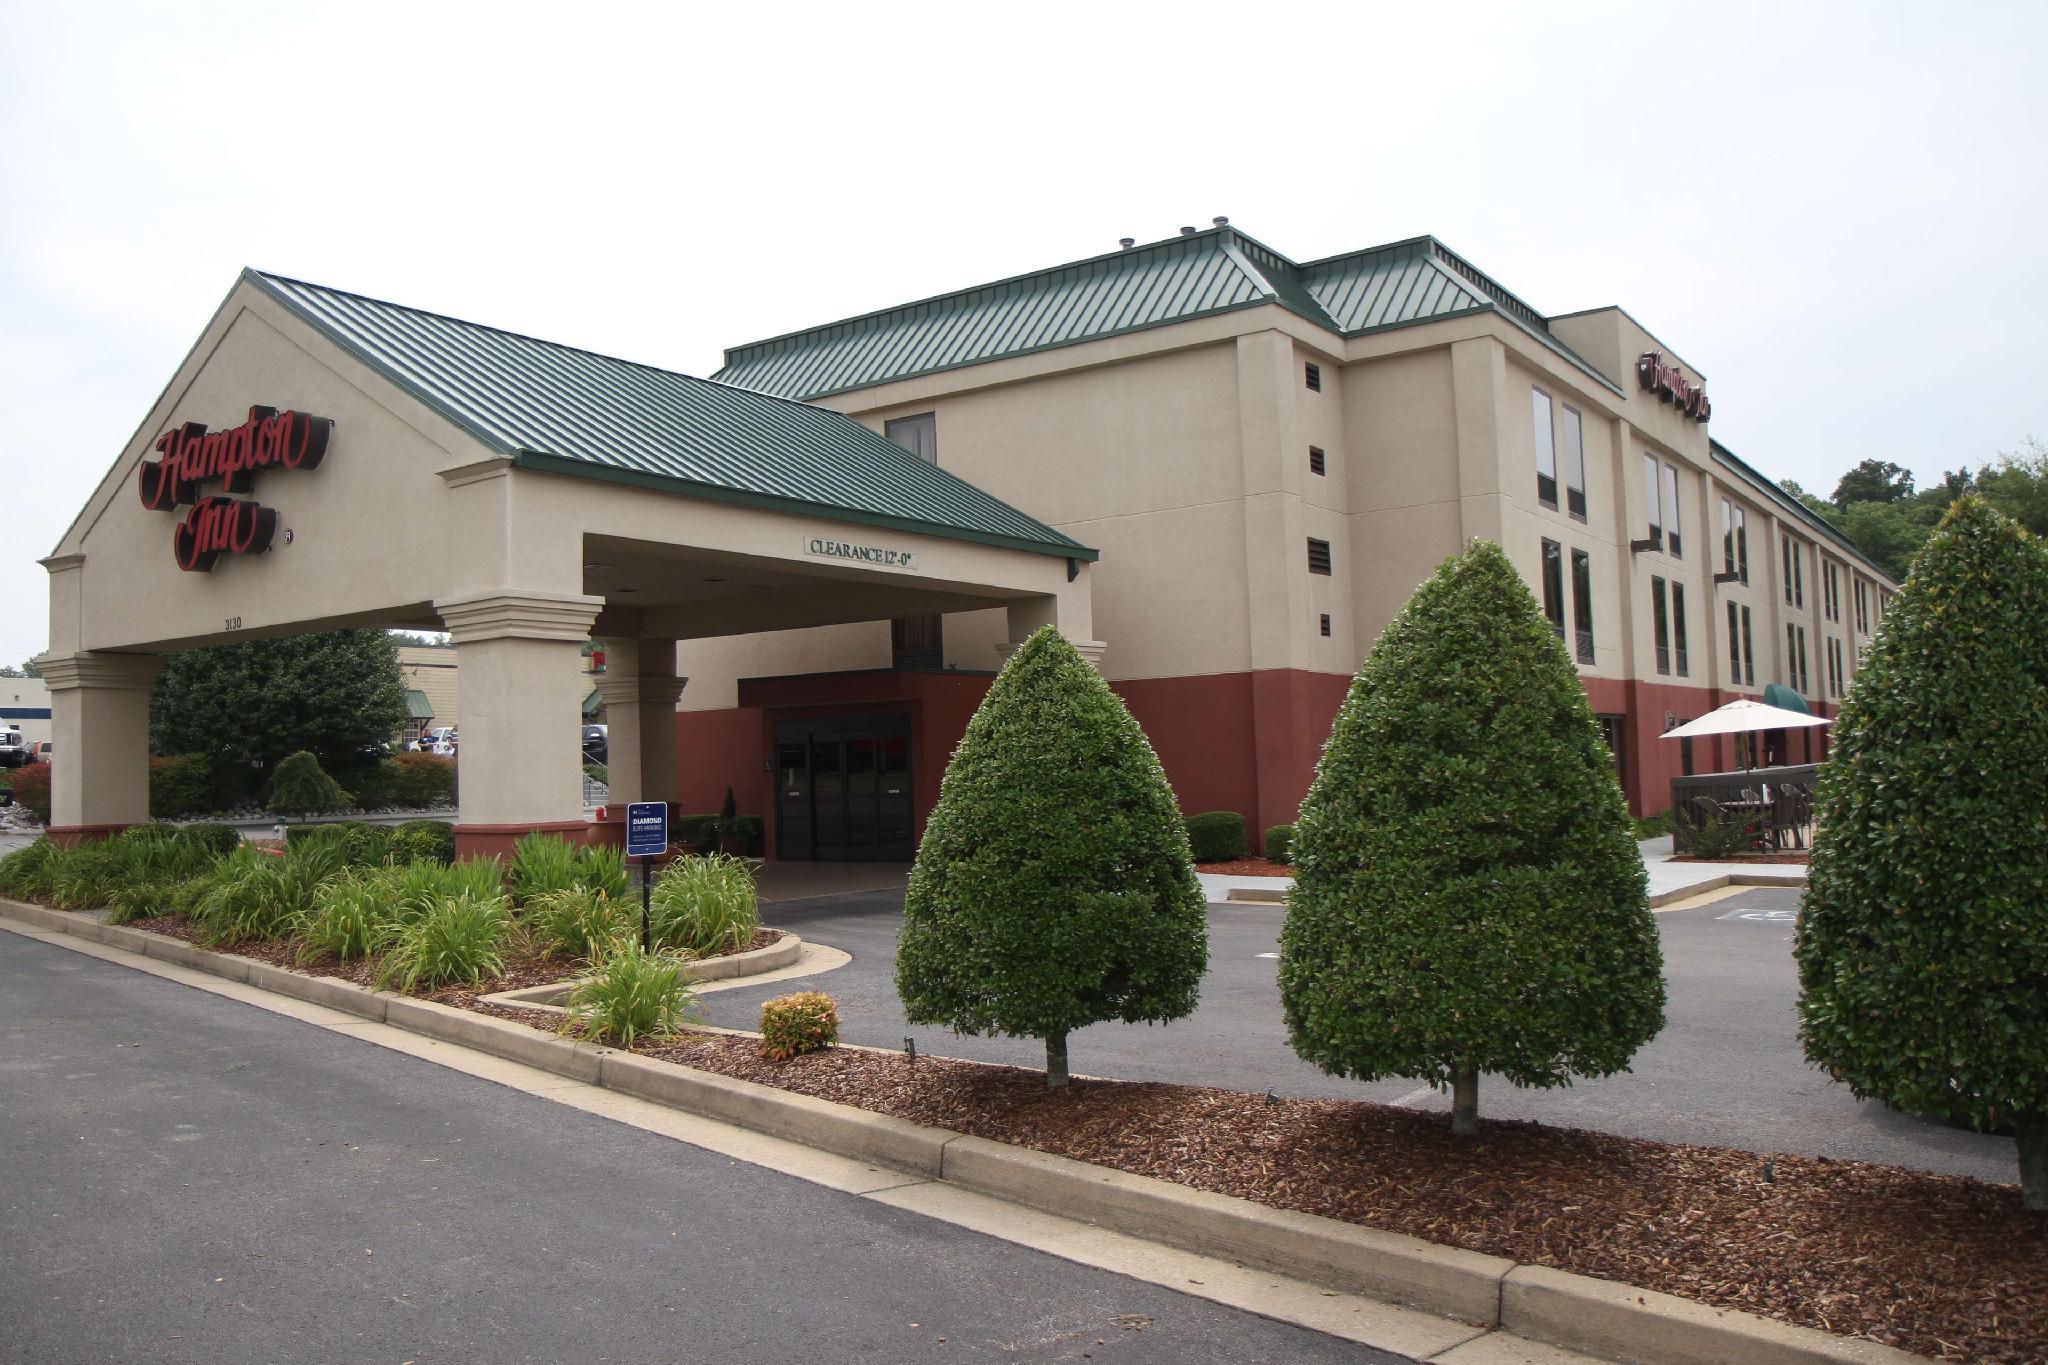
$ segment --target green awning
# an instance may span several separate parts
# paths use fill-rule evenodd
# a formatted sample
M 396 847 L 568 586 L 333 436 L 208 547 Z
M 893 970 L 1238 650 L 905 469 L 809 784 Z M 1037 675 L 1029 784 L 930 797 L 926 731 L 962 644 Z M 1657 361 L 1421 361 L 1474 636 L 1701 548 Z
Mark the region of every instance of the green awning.
M 425 692 L 415 689 L 408 689 L 406 695 L 407 717 L 413 720 L 431 720 L 435 714 Z
M 602 699 L 599 691 L 594 688 L 583 700 L 581 708 L 582 715 L 586 717 L 595 716 L 602 706 Z
M 1766 686 L 1762 700 L 1767 705 L 1803 714 L 1811 714 L 1810 709 L 1799 693 L 1784 685 L 1773 683 Z

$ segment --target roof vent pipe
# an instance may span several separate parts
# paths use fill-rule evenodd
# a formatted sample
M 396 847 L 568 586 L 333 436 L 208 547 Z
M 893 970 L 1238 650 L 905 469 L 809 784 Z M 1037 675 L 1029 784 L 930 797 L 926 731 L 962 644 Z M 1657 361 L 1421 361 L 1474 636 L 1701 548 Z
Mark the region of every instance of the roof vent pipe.
M 1185 236 L 1195 235 L 1197 230 L 1194 226 L 1184 225 L 1180 229 L 1180 235 Z
M 1124 250 L 1132 249 L 1136 245 L 1135 238 L 1126 236 L 1119 239 L 1119 247 Z
M 1213 226 L 1217 228 L 1222 228 L 1228 226 L 1229 220 L 1227 216 L 1217 216 L 1212 219 Z

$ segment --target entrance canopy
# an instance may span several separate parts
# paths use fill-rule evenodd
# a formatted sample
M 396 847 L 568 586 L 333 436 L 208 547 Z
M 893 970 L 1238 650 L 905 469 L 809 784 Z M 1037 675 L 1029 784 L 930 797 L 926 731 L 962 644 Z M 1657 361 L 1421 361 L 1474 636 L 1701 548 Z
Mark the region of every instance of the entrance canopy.
M 52 556 L 49 662 L 58 744 L 53 800 L 58 825 L 101 830 L 147 819 L 146 700 L 155 655 L 172 649 L 356 625 L 449 630 L 463 668 L 462 829 L 566 828 L 581 821 L 577 670 L 551 662 L 600 636 L 612 662 L 601 685 L 613 727 L 613 797 L 661 797 L 674 780 L 675 641 L 1005 606 L 1013 638 L 1047 623 L 1094 652 L 1088 572 L 1097 552 L 840 413 L 253 270 L 245 273 Z

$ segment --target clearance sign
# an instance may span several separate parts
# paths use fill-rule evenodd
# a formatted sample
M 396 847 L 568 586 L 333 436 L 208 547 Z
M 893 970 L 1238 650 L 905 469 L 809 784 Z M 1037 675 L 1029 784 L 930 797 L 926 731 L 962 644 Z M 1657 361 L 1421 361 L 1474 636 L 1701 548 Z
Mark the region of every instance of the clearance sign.
M 331 419 L 252 405 L 246 422 L 235 428 L 212 433 L 201 423 L 186 423 L 162 435 L 153 447 L 163 458 L 138 466 L 138 491 L 145 508 L 175 512 L 180 505 L 191 507 L 173 536 L 174 557 L 182 571 L 210 572 L 222 554 L 252 554 L 267 551 L 276 532 L 277 512 L 254 501 L 224 495 L 251 492 L 256 471 L 271 468 L 312 470 L 325 455 L 334 424 Z M 200 496 L 202 485 L 218 480 L 223 495 Z

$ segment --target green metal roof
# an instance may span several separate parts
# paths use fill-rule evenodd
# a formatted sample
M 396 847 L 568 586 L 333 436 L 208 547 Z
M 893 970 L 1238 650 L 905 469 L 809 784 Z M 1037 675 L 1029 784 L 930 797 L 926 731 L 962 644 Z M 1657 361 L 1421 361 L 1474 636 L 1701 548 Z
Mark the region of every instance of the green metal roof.
M 1811 714 L 1810 708 L 1798 692 L 1782 684 L 1770 683 L 1764 688 L 1763 704 L 1803 714 Z
M 792 397 L 817 398 L 897 380 L 1271 303 L 1282 306 L 1343 337 L 1485 311 L 1498 311 L 1611 391 L 1620 388 L 1550 335 L 1545 317 L 1429 236 L 1300 265 L 1234 228 L 1221 226 L 730 349 L 716 379 L 743 387 Z
M 407 714 L 409 719 L 425 720 L 433 718 L 434 713 L 431 705 L 424 691 L 409 688 L 406 693 Z
M 567 475 L 602 479 L 664 492 L 1089 561 L 1098 553 L 840 414 L 796 402 L 253 270 L 243 277 L 364 362 L 518 466 Z
M 603 705 L 602 693 L 594 687 L 581 703 L 581 714 L 586 717 L 594 716 L 599 712 Z

